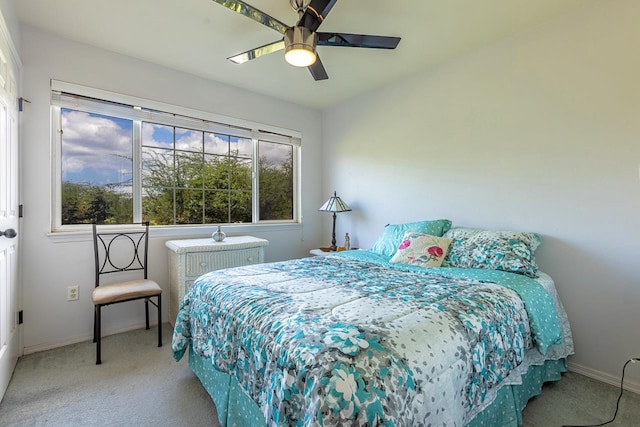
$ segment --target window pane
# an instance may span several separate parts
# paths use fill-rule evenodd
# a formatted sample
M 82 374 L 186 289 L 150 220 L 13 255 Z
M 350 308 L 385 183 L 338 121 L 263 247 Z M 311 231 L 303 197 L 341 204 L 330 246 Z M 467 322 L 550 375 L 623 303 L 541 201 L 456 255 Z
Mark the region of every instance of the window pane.
M 227 189 L 229 186 L 229 164 L 228 157 L 205 155 L 204 178 L 204 187 L 208 189 Z
M 176 133 L 175 146 L 177 150 L 193 151 L 198 152 L 203 152 L 203 132 L 184 129 L 176 128 L 175 131 Z
M 231 155 L 240 156 L 245 157 L 252 158 L 253 156 L 252 140 L 250 139 L 235 137 L 230 137 L 230 151 Z
M 171 149 L 173 148 L 174 134 L 174 128 L 171 126 L 167 126 L 149 123 L 142 123 L 142 144 L 146 146 L 158 147 Z
M 260 220 L 293 220 L 293 181 L 294 177 L 293 170 L 293 147 L 289 145 L 259 141 L 258 149 L 259 153 L 258 177 L 259 181 L 259 198 Z
M 206 153 L 228 155 L 229 151 L 229 143 L 230 137 L 226 135 L 217 134 L 209 133 L 205 133 L 204 146 L 204 150 Z
M 205 223 L 213 224 L 220 223 L 229 223 L 229 191 L 207 191 L 205 194 Z
M 176 189 L 175 194 L 176 224 L 203 224 L 203 192 L 198 190 L 188 190 Z
M 252 195 L 251 191 L 243 191 L 241 192 L 235 191 L 230 194 L 230 223 L 252 223 Z
M 151 187 L 145 187 L 143 190 L 142 205 L 142 221 L 149 221 L 151 225 L 167 225 L 175 223 L 173 205 L 173 188 Z
M 230 158 L 230 171 L 231 189 L 236 190 L 242 190 L 251 192 L 252 188 L 252 161 L 248 159 Z
M 95 221 L 101 223 L 129 223 L 133 221 L 132 211 L 132 120 L 123 119 L 61 108 L 61 172 L 62 176 L 61 223 L 65 225 L 87 223 Z
M 173 150 L 160 149 L 143 147 L 142 152 L 142 183 L 143 187 L 174 187 L 174 159 Z
M 176 167 L 175 180 L 177 188 L 195 188 L 202 189 L 203 181 L 203 165 L 202 154 L 198 153 L 182 152 L 176 152 Z

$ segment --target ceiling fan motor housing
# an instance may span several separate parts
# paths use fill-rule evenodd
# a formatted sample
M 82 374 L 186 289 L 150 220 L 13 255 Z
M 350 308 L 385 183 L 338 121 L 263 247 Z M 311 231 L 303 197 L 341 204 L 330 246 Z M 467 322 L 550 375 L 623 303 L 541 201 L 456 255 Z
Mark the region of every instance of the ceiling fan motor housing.
M 302 26 L 295 26 L 288 29 L 284 35 L 285 49 L 285 58 L 293 65 L 304 67 L 308 66 L 314 63 L 316 59 L 316 48 L 318 40 L 317 34 Z M 295 63 L 295 58 L 292 63 L 291 56 L 300 51 L 307 54 L 307 60 L 299 65 Z

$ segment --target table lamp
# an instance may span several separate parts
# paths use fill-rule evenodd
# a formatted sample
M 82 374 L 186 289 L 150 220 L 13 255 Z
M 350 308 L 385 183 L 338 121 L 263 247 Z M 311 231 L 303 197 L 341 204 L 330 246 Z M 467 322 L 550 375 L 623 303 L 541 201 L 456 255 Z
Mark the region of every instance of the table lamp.
M 319 211 L 324 212 L 333 212 L 333 217 L 332 240 L 331 251 L 337 251 L 335 228 L 336 222 L 336 213 L 342 212 L 351 211 L 351 208 L 338 196 L 334 190 L 334 195 L 329 198 L 319 209 Z

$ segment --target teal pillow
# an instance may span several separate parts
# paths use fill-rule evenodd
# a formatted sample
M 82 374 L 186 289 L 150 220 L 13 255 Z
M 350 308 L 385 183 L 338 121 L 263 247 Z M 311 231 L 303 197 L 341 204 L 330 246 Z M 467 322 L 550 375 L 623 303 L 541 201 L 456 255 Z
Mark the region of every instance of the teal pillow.
M 453 239 L 442 267 L 478 268 L 498 270 L 521 274 L 534 278 L 538 276 L 538 269 L 535 259 L 535 252 L 541 242 L 541 237 L 537 233 L 513 231 L 495 231 L 467 228 L 452 228 L 445 233 L 445 237 Z
M 389 224 L 385 226 L 383 233 L 375 243 L 371 249 L 371 251 L 383 256 L 390 258 L 396 253 L 406 231 L 410 231 L 427 234 L 434 236 L 440 237 L 451 228 L 451 221 L 446 219 L 440 219 L 436 220 L 421 221 L 399 224 Z

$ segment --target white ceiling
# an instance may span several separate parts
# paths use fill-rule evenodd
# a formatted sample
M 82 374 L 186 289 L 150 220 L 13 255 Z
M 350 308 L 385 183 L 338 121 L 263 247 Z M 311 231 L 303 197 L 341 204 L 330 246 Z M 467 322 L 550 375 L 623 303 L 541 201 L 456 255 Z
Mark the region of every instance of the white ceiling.
M 403 39 L 396 50 L 384 50 L 321 46 L 317 49 L 330 79 L 316 82 L 307 70 L 287 65 L 282 50 L 241 65 L 232 64 L 225 58 L 282 38 L 279 33 L 209 0 L 115 0 L 101 1 L 79 0 L 17 0 L 15 4 L 21 22 L 71 39 L 214 80 L 296 103 L 320 109 L 328 108 L 350 98 L 436 65 L 451 58 L 538 25 L 554 17 L 584 5 L 585 0 L 339 0 L 318 30 L 354 33 L 399 36 Z M 288 0 L 245 0 L 249 4 L 290 25 L 298 20 Z

